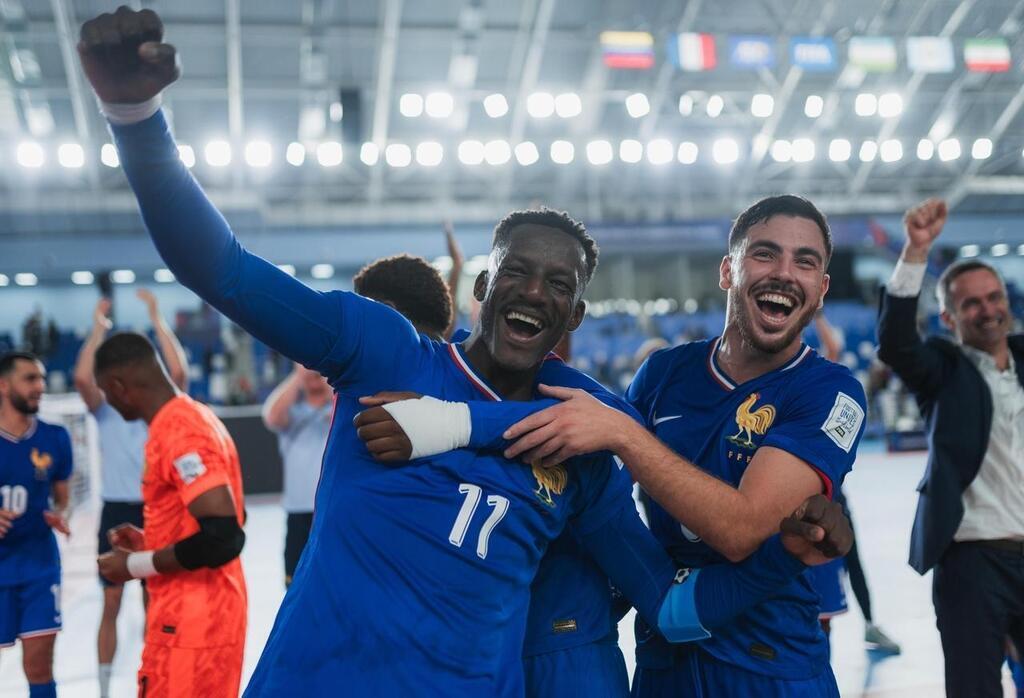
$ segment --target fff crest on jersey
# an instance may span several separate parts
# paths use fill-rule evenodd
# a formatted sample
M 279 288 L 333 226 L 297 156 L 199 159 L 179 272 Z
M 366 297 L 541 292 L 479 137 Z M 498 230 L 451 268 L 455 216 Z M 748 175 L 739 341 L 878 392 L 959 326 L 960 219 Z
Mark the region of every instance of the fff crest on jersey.
M 560 464 L 552 467 L 541 467 L 539 463 L 532 463 L 532 472 L 537 483 L 537 487 L 534 491 L 535 496 L 548 507 L 553 508 L 557 505 L 553 495 L 561 495 L 568 483 L 568 474 L 564 466 Z
M 35 472 L 35 479 L 47 481 L 49 473 L 49 469 L 53 462 L 52 456 L 48 453 L 44 452 L 40 452 L 37 448 L 32 448 L 30 455 L 30 459 L 33 465 Z
M 776 415 L 776 411 L 773 405 L 764 405 L 755 409 L 754 406 L 760 398 L 760 394 L 756 392 L 749 395 L 737 409 L 735 419 L 738 429 L 737 433 L 726 438 L 732 443 L 742 448 L 753 449 L 757 447 L 753 440 L 754 435 L 764 435 L 773 423 Z

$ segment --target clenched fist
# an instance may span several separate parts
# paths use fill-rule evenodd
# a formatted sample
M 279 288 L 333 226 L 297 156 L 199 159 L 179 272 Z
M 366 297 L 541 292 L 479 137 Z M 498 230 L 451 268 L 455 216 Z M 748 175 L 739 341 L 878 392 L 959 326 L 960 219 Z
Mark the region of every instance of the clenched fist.
M 175 47 L 163 43 L 163 26 L 158 14 L 147 9 L 136 12 L 122 5 L 114 14 L 104 13 L 82 25 L 78 50 L 83 69 L 97 95 L 104 102 L 118 104 L 135 104 L 144 102 L 155 96 L 180 76 Z
M 945 225 L 948 215 L 946 202 L 940 199 L 933 198 L 925 201 L 907 211 L 904 218 L 907 239 L 904 251 L 904 257 L 915 262 L 924 261 L 931 246 Z

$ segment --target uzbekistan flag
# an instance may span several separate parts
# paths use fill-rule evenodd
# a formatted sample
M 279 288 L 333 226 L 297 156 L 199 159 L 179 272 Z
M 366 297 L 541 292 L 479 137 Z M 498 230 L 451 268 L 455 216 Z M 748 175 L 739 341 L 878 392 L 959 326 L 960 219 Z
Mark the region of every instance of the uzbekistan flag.
M 717 63 L 714 38 L 711 34 L 701 33 L 682 33 L 670 37 L 667 48 L 669 57 L 672 62 L 683 70 L 693 72 L 710 70 L 715 68 Z
M 603 53 L 603 62 L 607 67 L 617 69 L 630 69 L 643 70 L 650 69 L 654 63 L 653 36 L 647 32 L 619 31 L 603 31 L 599 38 Z
M 974 72 L 1005 72 L 1009 70 L 1011 63 L 1010 49 L 1005 39 L 999 38 L 976 38 L 966 40 L 964 47 L 964 58 L 967 70 Z

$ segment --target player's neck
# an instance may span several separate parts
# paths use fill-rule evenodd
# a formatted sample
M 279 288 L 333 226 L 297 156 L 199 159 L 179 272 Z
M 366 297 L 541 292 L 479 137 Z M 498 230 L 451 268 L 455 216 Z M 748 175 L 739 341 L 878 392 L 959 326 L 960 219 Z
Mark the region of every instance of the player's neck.
M 778 352 L 765 352 L 744 341 L 737 327 L 727 326 L 720 340 L 717 351 L 717 362 L 730 378 L 738 384 L 752 380 L 777 369 L 791 360 L 800 350 L 802 340 L 799 334 L 790 345 Z
M 35 415 L 24 414 L 5 401 L 0 407 L 0 429 L 12 436 L 20 438 L 31 426 L 35 418 Z
M 144 406 L 140 409 L 141 417 L 147 425 L 151 424 L 154 418 L 165 405 L 176 397 L 181 394 L 176 388 L 169 384 L 165 386 L 154 387 L 148 400 L 146 400 Z
M 478 335 L 474 334 L 464 342 L 465 356 L 474 371 L 491 385 L 504 400 L 527 401 L 533 399 L 534 387 L 537 373 L 540 369 L 540 364 L 521 371 L 515 371 L 503 368 L 497 365 L 487 348 L 485 343 Z

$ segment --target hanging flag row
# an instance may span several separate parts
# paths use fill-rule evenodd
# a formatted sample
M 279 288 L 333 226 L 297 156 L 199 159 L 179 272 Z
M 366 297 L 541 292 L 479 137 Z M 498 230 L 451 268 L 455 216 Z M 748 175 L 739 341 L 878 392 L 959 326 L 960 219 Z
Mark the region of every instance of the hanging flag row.
M 777 64 L 780 39 L 766 35 L 731 35 L 721 47 L 715 35 L 706 33 L 680 33 L 668 37 L 666 49 L 670 62 L 682 70 L 692 72 L 713 70 L 727 59 L 729 65 L 738 69 L 771 69 Z M 655 63 L 655 38 L 647 32 L 607 31 L 600 34 L 604 65 L 617 69 L 650 69 Z M 947 37 L 917 36 L 905 39 L 906 66 L 910 71 L 924 73 L 952 73 L 957 66 L 953 40 Z M 847 63 L 868 72 L 894 72 L 899 66 L 899 53 L 896 40 L 890 37 L 856 36 L 849 39 L 845 46 Z M 806 71 L 829 72 L 838 70 L 840 65 L 839 47 L 831 37 L 791 37 L 786 43 L 789 63 Z M 1012 62 L 1009 44 L 1003 37 L 963 39 L 962 51 L 964 65 L 967 71 L 989 73 L 1009 71 Z

